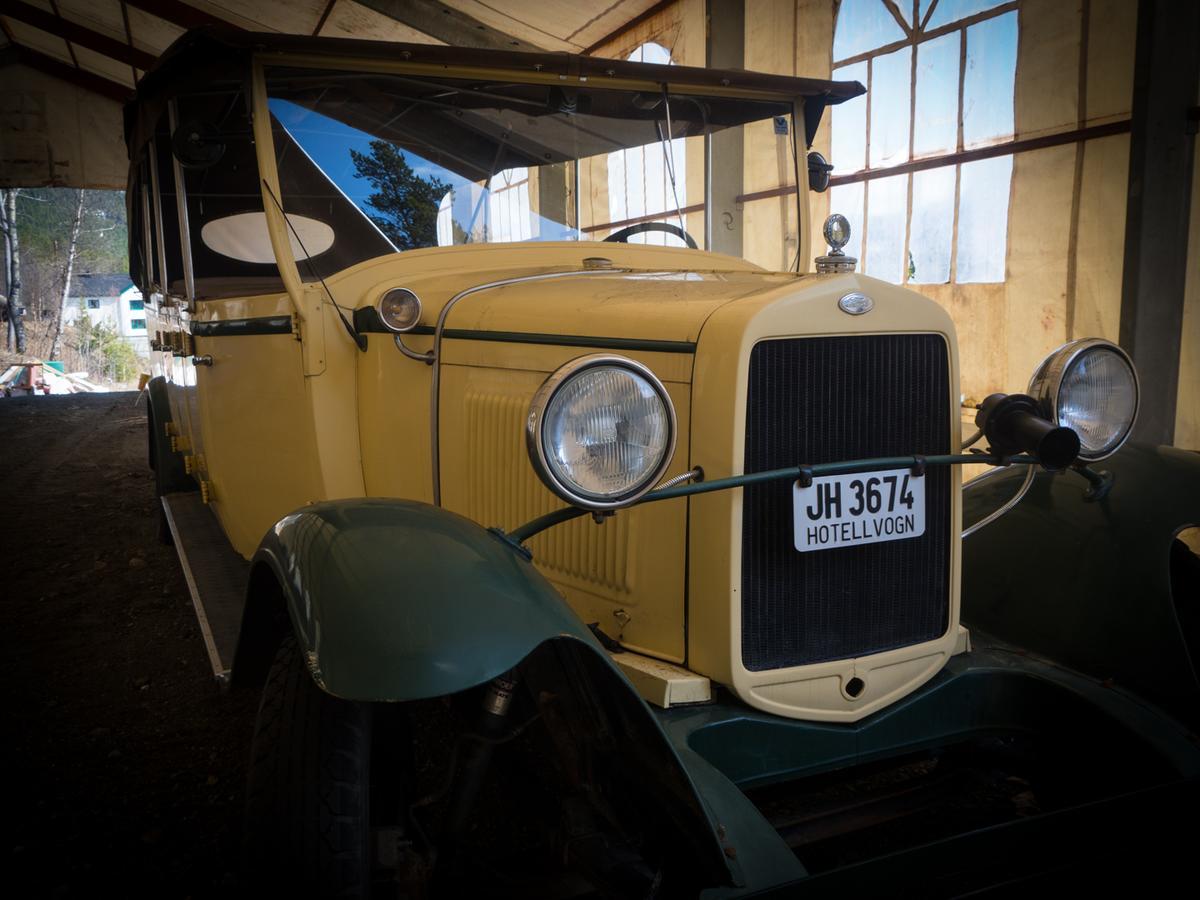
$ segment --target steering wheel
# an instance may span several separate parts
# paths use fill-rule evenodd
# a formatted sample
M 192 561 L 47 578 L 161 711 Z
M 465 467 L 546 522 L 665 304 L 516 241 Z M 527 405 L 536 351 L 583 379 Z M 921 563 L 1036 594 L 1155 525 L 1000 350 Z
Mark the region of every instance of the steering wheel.
M 628 238 L 635 235 L 651 231 L 663 232 L 674 235 L 680 239 L 691 249 L 699 249 L 696 241 L 684 230 L 677 225 L 665 222 L 649 221 L 632 225 L 615 232 L 604 238 L 604 242 L 617 242 L 628 243 Z

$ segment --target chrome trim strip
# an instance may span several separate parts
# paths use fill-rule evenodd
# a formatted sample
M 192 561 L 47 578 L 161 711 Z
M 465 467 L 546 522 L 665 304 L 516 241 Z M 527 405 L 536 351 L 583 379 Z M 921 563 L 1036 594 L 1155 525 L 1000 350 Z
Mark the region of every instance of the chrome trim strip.
M 188 217 L 185 174 L 181 163 L 172 150 L 171 155 L 176 192 L 176 202 L 187 308 L 190 312 L 195 306 L 195 286 L 191 250 L 190 231 Z M 172 137 L 177 127 L 177 101 L 173 99 L 168 102 L 168 125 Z
M 961 535 L 964 539 L 1004 515 L 1017 505 L 1031 487 L 1038 466 L 1030 464 L 1027 468 L 1025 479 L 1016 493 L 1009 501 L 979 521 L 962 531 Z M 969 484 L 976 483 L 991 472 L 972 480 Z M 995 471 L 1003 471 L 999 468 Z
M 628 269 L 583 269 L 515 277 L 472 286 L 456 294 L 442 307 L 435 325 L 431 385 L 431 455 L 433 502 L 434 506 L 441 506 L 440 469 L 440 416 L 439 412 L 440 394 L 441 346 L 446 323 L 449 313 L 458 302 L 472 294 L 509 285 L 575 276 L 608 275 L 631 271 Z
M 188 558 L 182 533 L 172 513 L 168 498 L 164 496 L 160 499 L 177 552 L 185 578 L 214 676 L 221 683 L 227 682 L 231 674 L 231 669 L 227 668 L 221 660 L 199 590 Z
M 154 216 L 154 224 L 157 241 L 158 270 L 159 278 L 158 291 L 162 299 L 167 300 L 169 280 L 167 271 L 162 216 L 161 193 L 157 161 L 157 140 L 152 138 L 149 144 L 149 155 L 152 201 Z
M 146 300 L 150 300 L 150 296 L 154 291 L 154 279 L 153 244 L 150 229 L 154 226 L 150 210 L 149 187 L 145 182 L 144 178 L 139 178 L 140 183 L 143 247 L 142 251 L 143 261 L 143 271 L 144 296 Z
M 423 353 L 413 350 L 403 343 L 403 334 L 399 333 L 394 334 L 394 343 L 398 350 L 406 357 L 413 360 L 423 362 L 428 365 L 432 365 L 434 361 L 434 355 L 432 351 L 427 351 Z

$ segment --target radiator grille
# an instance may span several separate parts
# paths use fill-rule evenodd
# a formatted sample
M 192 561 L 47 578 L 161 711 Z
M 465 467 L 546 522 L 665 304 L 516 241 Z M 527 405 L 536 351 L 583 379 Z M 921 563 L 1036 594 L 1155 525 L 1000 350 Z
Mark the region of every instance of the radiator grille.
M 921 537 L 803 553 L 794 549 L 792 483 L 778 482 L 744 488 L 742 570 L 742 659 L 747 670 L 760 671 L 864 655 L 931 640 L 943 634 L 947 628 L 950 590 L 950 471 L 940 467 L 929 469 L 926 479 L 926 530 Z M 888 455 L 949 453 L 950 420 L 947 346 L 939 334 L 853 336 L 760 341 L 750 358 L 744 472 L 791 466 Z

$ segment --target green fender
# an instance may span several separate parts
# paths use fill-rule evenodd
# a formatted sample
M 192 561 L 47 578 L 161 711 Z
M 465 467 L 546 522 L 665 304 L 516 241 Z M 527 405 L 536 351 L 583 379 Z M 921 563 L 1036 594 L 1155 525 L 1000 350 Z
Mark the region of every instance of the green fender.
M 422 503 L 388 499 L 358 499 L 315 503 L 281 519 L 263 539 L 252 564 L 270 566 L 283 589 L 293 626 L 319 684 L 335 696 L 364 701 L 406 701 L 450 694 L 481 684 L 510 669 L 546 639 L 567 636 L 598 646 L 592 634 L 523 553 L 498 536 L 462 516 Z
M 1167 447 L 1129 445 L 1116 455 L 1093 466 L 1116 477 L 1107 496 L 1097 502 L 1084 499 L 1087 482 L 1074 472 L 1038 473 L 1027 496 L 1009 513 L 963 540 L 962 619 L 966 625 L 1068 667 L 1113 682 L 1174 713 L 1195 728 L 1200 722 L 1200 682 L 1197 678 L 1197 636 L 1186 626 L 1200 605 L 1200 599 L 1172 583 L 1172 550 L 1176 535 L 1185 527 L 1200 524 L 1200 454 Z M 1002 472 L 964 491 L 964 526 L 976 521 L 1014 495 L 1025 472 Z
M 516 545 L 461 516 L 420 502 L 371 498 L 314 503 L 283 518 L 266 535 L 253 559 L 247 613 L 256 602 L 254 591 L 268 568 L 281 588 L 292 624 L 317 684 L 333 695 L 358 701 L 409 701 L 453 694 L 481 684 L 517 666 L 539 650 L 552 648 L 580 660 L 595 706 L 604 710 L 610 733 L 622 734 L 625 775 L 645 785 L 668 826 L 690 846 L 689 861 L 713 885 L 736 880 L 717 835 L 716 823 L 655 716 L 589 630 Z

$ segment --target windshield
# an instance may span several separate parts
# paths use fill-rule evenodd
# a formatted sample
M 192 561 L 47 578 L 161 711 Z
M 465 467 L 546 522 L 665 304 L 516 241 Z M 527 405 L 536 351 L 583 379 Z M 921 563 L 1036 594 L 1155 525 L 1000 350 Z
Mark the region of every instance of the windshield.
M 703 235 L 704 135 L 731 125 L 791 114 L 790 103 L 599 88 L 340 72 L 296 68 L 269 70 L 268 86 L 282 196 L 303 277 L 322 277 L 374 256 L 416 248 L 487 242 L 598 240 L 634 226 L 628 240 L 685 246 L 684 233 Z

